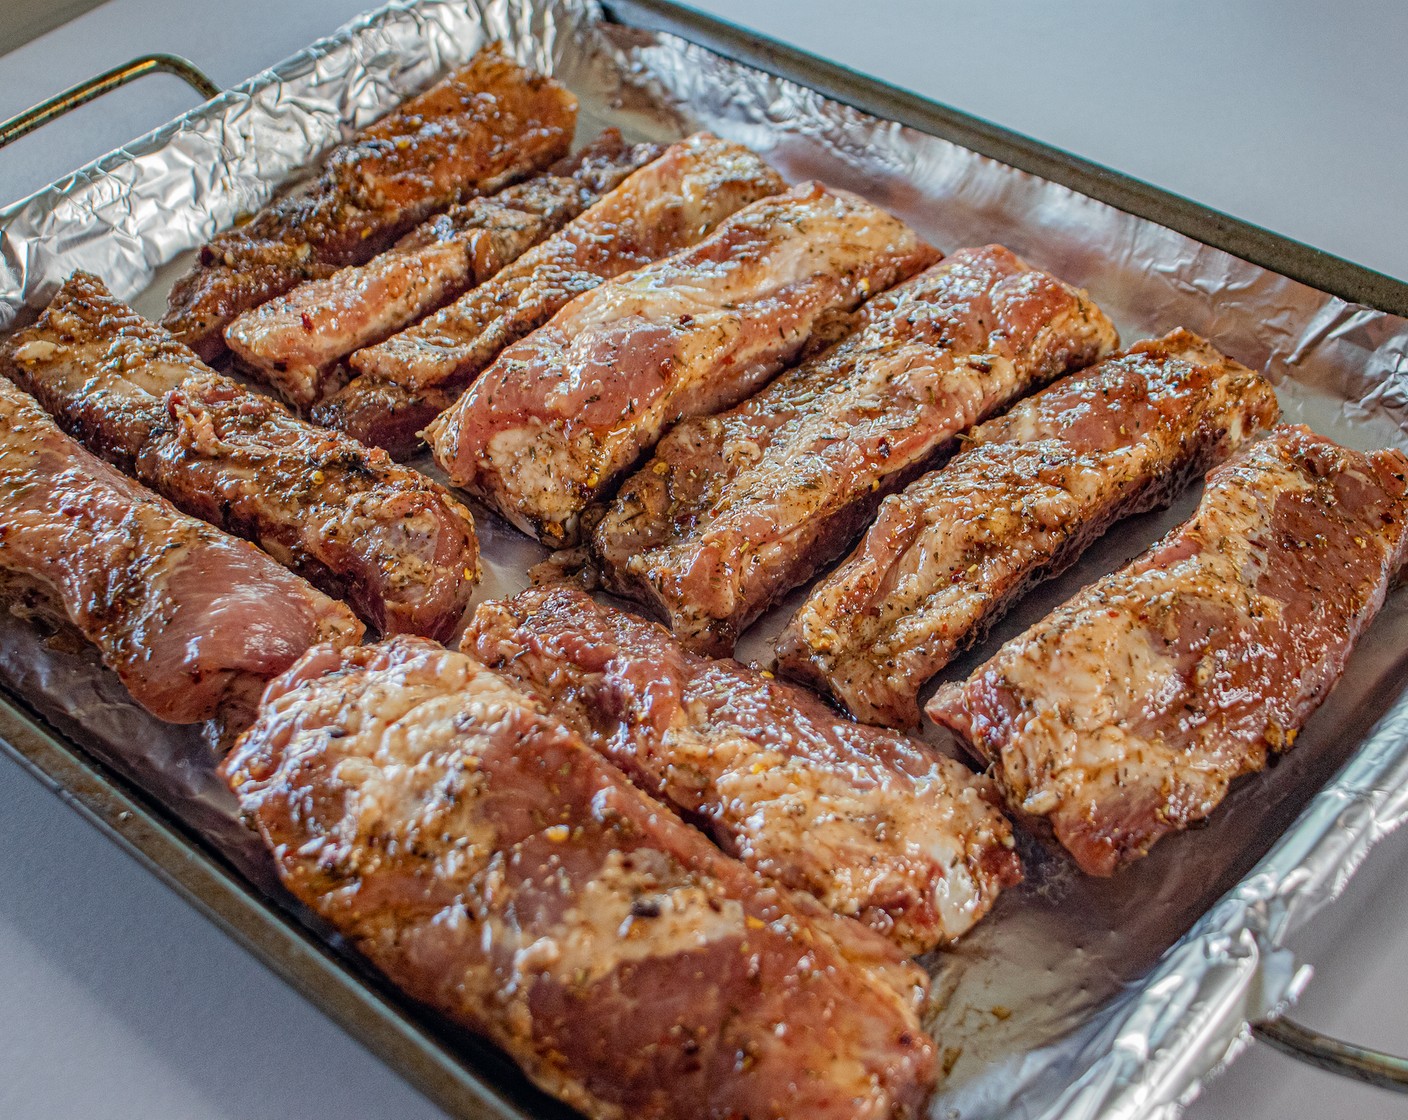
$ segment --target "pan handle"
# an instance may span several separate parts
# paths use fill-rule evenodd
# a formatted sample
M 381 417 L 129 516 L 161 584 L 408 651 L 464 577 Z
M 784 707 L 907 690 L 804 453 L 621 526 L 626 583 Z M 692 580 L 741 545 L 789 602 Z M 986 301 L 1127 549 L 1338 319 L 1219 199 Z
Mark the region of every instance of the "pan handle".
M 1399 1093 L 1408 1093 L 1408 1060 L 1386 1054 L 1329 1037 L 1283 1017 L 1264 1021 L 1252 1026 L 1253 1035 L 1274 1048 L 1309 1065 L 1346 1077 Z
M 218 96 L 221 91 L 206 75 L 187 59 L 170 54 L 157 53 L 142 56 L 97 75 L 39 103 L 0 124 L 0 149 L 56 118 L 104 94 L 152 73 L 163 72 L 180 77 L 207 99 Z

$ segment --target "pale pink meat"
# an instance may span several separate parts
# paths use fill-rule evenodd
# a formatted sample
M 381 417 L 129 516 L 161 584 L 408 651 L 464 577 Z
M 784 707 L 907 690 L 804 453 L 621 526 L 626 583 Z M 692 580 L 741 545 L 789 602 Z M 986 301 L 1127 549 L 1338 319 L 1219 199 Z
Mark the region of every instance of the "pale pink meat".
M 1263 769 L 1270 753 L 1287 749 L 1339 678 L 1358 638 L 1376 615 L 1408 552 L 1408 456 L 1394 449 L 1363 453 L 1339 446 L 1303 427 L 1284 426 L 1212 472 L 1195 516 L 1125 568 L 1093 584 L 997 652 L 965 681 L 942 686 L 925 711 L 953 731 L 987 764 L 1014 812 L 1046 825 L 1089 874 L 1106 875 L 1146 853 L 1158 839 L 1210 814 L 1222 800 L 1233 778 Z
M 925 976 L 881 936 L 759 878 L 638 789 L 556 718 L 473 659 L 417 638 L 340 652 L 316 650 L 268 690 L 258 721 L 225 763 L 226 775 L 249 821 L 265 838 L 285 885 L 407 993 L 502 1047 L 536 1084 L 596 1120 L 782 1120 L 898 1120 L 916 1117 L 936 1075 L 934 1047 L 915 1014 Z
M 657 624 L 597 604 L 579 590 L 560 588 L 532 588 L 511 599 L 480 606 L 461 647 L 523 686 L 646 790 L 702 823 L 724 850 L 781 883 L 809 893 L 838 913 L 858 918 L 912 953 L 925 952 L 959 937 L 986 914 L 1001 891 L 1022 877 L 1009 827 L 969 769 L 906 737 L 853 724 L 808 693 L 737 664 L 691 654 Z
M 420 447 L 419 432 L 454 401 L 502 350 L 541 326 L 573 298 L 613 278 L 694 244 L 742 206 L 785 189 L 782 179 L 749 148 L 699 132 L 669 147 L 661 157 L 638 170 L 593 206 L 485 283 L 413 326 L 351 355 L 349 363 L 358 376 L 314 410 L 319 421 L 404 457 Z
M 366 262 L 433 213 L 451 204 L 496 191 L 566 155 L 576 124 L 577 100 L 558 82 L 520 67 L 495 44 L 479 51 L 471 61 L 331 150 L 324 160 L 321 173 L 308 190 L 274 199 L 249 221 L 218 233 L 200 252 L 196 264 L 172 287 L 162 324 L 206 362 L 225 353 L 224 330 L 239 314 L 287 291 L 302 282 L 331 275 L 341 267 Z
M 533 335 L 508 349 L 426 433 L 437 461 L 454 483 L 466 488 L 521 528 L 553 547 L 576 543 L 584 509 L 608 495 L 614 482 L 676 422 L 731 407 L 801 355 L 812 338 L 862 301 L 932 263 L 939 256 L 902 221 L 855 196 L 811 181 L 740 210 L 694 247 L 594 288 L 575 299 Z
M 1192 479 L 1276 421 L 1276 396 L 1267 381 L 1187 331 L 1177 331 L 1065 378 L 966 435 L 962 454 L 885 501 L 876 520 L 844 564 L 815 587 L 777 641 L 780 671 L 829 692 L 859 719 L 902 728 L 919 725 L 918 690 L 964 648 L 982 639 L 990 625 L 1034 584 L 1061 572 L 1115 520 L 1167 503 Z
M 30 397 L 0 378 L 0 567 L 21 578 L 95 646 L 138 703 L 160 718 L 181 724 L 219 717 L 238 724 L 265 684 L 317 643 L 355 644 L 364 631 L 352 614 L 252 547 L 185 515 L 96 458 L 63 433 Z
M 625 485 L 593 534 L 592 545 L 610 590 L 642 601 L 690 647 L 720 656 L 731 653 L 739 634 L 768 607 L 843 552 L 883 499 L 932 463 L 960 432 L 1034 387 L 1101 357 L 1117 343 L 1116 329 L 1084 293 L 1029 265 L 999 245 L 961 251 L 864 306 L 858 331 L 826 353 L 786 372 L 755 396 L 725 413 L 685 421 L 675 427 Z
M 190 350 L 111 295 L 96 277 L 78 272 L 66 282 L 37 323 L 0 343 L 0 372 L 34 394 L 65 428 L 96 452 L 190 513 L 257 544 L 329 593 L 345 599 L 379 631 L 448 638 L 457 630 L 479 572 L 478 547 L 473 521 L 463 505 L 425 475 L 393 464 L 384 453 L 300 420 L 280 404 L 208 369 Z
M 241 367 L 248 369 L 296 406 L 307 410 L 345 380 L 339 363 L 353 351 L 375 344 L 485 281 L 577 215 L 637 168 L 660 155 L 661 145 L 627 145 L 612 128 L 585 149 L 543 173 L 491 196 L 455 206 L 424 223 L 367 264 L 348 266 L 327 277 L 306 281 L 286 294 L 240 315 L 225 329 L 225 339 Z

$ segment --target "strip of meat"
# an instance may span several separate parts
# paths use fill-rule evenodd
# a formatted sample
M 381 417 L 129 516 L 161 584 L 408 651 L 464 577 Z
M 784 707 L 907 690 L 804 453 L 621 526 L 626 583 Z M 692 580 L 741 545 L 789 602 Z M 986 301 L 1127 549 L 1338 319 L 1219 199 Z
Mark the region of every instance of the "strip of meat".
M 1212 813 L 1235 777 L 1264 768 L 1270 751 L 1285 750 L 1337 681 L 1358 638 L 1376 614 L 1408 553 L 1408 456 L 1394 449 L 1365 453 L 1344 449 L 1302 427 L 1285 426 L 1209 474 L 1207 489 L 1195 516 L 1119 572 L 1102 579 L 1001 649 L 966 681 L 945 685 L 925 709 L 931 718 L 955 731 L 977 756 L 989 762 L 1012 811 L 1048 825 L 1086 873 L 1102 876 L 1145 854 L 1158 839 Z
M 268 845 L 285 884 L 406 992 L 501 1046 L 537 1084 L 591 1117 L 606 1120 L 714 1120 L 721 1117 L 894 1118 L 915 1116 L 935 1075 L 933 1048 L 914 1013 L 924 976 L 881 937 L 760 879 L 628 782 L 553 716 L 472 659 L 411 637 L 348 652 L 316 651 L 268 689 L 258 722 L 224 765 L 230 785 Z
M 340 362 L 355 350 L 382 340 L 489 278 L 541 240 L 570 221 L 636 169 L 660 155 L 661 145 L 626 145 L 616 129 L 609 129 L 592 145 L 547 172 L 491 196 L 453 207 L 423 224 L 389 250 L 364 265 L 347 267 L 326 278 L 308 281 L 289 292 L 239 316 L 225 331 L 225 340 L 239 362 L 300 408 L 308 408 L 338 386 Z
M 486 283 L 410 329 L 352 355 L 349 363 L 359 376 L 314 411 L 317 419 L 404 459 L 420 447 L 419 431 L 450 405 L 500 351 L 542 325 L 573 298 L 607 280 L 692 245 L 741 207 L 784 189 L 783 181 L 754 152 L 702 132 L 670 147 L 661 158 L 638 171 L 591 208 Z
M 739 664 L 692 655 L 657 625 L 597 604 L 576 589 L 538 587 L 509 600 L 480 605 L 461 648 L 518 682 L 640 786 L 702 824 L 724 850 L 779 883 L 812 894 L 833 911 L 864 921 L 913 956 L 958 938 L 987 913 L 1002 888 L 1020 882 L 1021 872 L 1009 826 L 966 767 L 901 736 L 845 721 L 805 691 L 768 678 Z
M 332 601 L 252 547 L 188 517 L 118 473 L 67 437 L 30 397 L 0 379 L 0 568 L 21 577 L 95 646 L 138 703 L 159 718 L 182 724 L 219 717 L 239 726 L 268 679 L 284 671 L 314 644 L 325 641 L 347 646 L 360 640 L 363 628 L 343 605 Z
M 727 413 L 680 423 L 660 444 L 652 459 L 629 480 L 595 531 L 592 548 L 612 591 L 637 599 L 667 620 L 677 636 L 695 649 L 720 655 L 730 654 L 740 633 L 772 604 L 841 553 L 873 515 L 881 500 L 931 464 L 959 432 L 1033 387 L 1100 357 L 1118 342 L 1115 328 L 1084 294 L 1029 266 L 1003 247 L 991 246 L 959 253 L 865 306 L 862 328 L 830 352 L 785 373 L 760 393 Z
M 0 372 L 33 393 L 70 433 L 189 513 L 249 539 L 329 593 L 344 598 L 379 631 L 448 638 L 457 630 L 478 575 L 478 546 L 471 515 L 443 487 L 348 438 L 299 421 L 283 407 L 206 368 L 188 348 L 114 298 L 96 277 L 77 272 L 63 287 L 37 323 L 0 344 Z
M 1180 330 L 1158 340 L 1142 342 L 1083 373 L 1070 376 L 970 433 L 964 454 L 884 502 L 878 519 L 845 563 L 815 588 L 778 640 L 780 670 L 832 693 L 859 719 L 894 726 L 919 725 L 918 690 L 960 651 L 982 639 L 993 622 L 1033 584 L 1062 572 L 1116 519 L 1162 506 L 1215 463 L 1276 421 L 1275 391 L 1258 374 L 1224 356 L 1199 337 Z
M 568 150 L 576 123 L 577 100 L 557 82 L 520 68 L 495 45 L 480 51 L 469 63 L 331 151 L 320 176 L 308 191 L 280 198 L 264 208 L 250 222 L 218 234 L 201 251 L 197 265 L 173 287 L 163 324 L 208 362 L 224 352 L 224 330 L 236 316 L 310 279 L 328 276 L 341 267 L 366 262 L 438 209 L 496 190 L 561 158 Z
M 856 196 L 811 182 L 746 207 L 697 246 L 579 296 L 533 336 L 503 352 L 473 387 L 426 431 L 437 461 L 454 482 L 479 496 L 515 524 L 553 547 L 577 543 L 580 515 L 675 422 L 729 407 L 748 396 L 801 354 L 813 333 L 831 317 L 854 309 L 870 294 L 916 273 L 939 255 L 904 223 Z

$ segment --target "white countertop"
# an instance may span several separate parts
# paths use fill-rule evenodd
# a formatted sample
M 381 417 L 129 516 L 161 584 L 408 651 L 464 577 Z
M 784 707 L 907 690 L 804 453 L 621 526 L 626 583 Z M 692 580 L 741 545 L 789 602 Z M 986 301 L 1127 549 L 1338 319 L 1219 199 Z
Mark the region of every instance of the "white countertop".
M 981 4 L 936 0 L 771 0 L 708 0 L 699 7 L 1397 277 L 1408 278 L 1408 86 L 1403 77 L 1408 5 L 1391 0 L 1140 3 L 1116 0 L 1061 5 L 1039 0 Z M 432 1119 L 443 1114 L 7 760 L 0 759 L 0 1116 L 8 1120 L 124 1120 Z M 221 85 L 232 85 L 337 28 L 370 0 L 114 0 L 0 60 L 0 118 L 113 64 L 155 49 L 187 55 Z M 1397 872 L 1408 850 L 1407 834 L 1376 849 L 1340 903 L 1317 919 L 1293 946 L 1317 973 L 1296 1014 L 1307 1026 L 1408 1054 L 1408 885 Z M 144 79 L 0 152 L 0 202 L 15 199 L 190 107 L 195 96 L 173 77 Z M 1190 1120 L 1406 1115 L 1405 1099 L 1310 1070 L 1256 1044 L 1187 1111 Z

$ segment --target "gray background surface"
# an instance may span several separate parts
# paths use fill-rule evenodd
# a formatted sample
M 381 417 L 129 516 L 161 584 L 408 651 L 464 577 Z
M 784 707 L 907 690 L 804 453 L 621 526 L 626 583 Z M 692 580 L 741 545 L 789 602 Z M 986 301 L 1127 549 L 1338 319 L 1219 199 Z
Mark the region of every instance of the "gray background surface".
M 936 0 L 708 0 L 701 8 L 1397 277 L 1408 278 L 1408 87 L 1403 75 L 1408 5 L 1387 0 L 1342 3 L 1106 0 L 1066 4 L 1027 0 L 975 4 Z M 287 1120 L 440 1117 L 439 1111 L 8 761 L 0 760 L 0 1119 Z M 113 0 L 0 59 L 0 118 L 108 66 L 153 49 L 184 53 L 222 85 L 232 85 L 337 28 L 370 0 Z M 1403 879 L 1408 834 L 1376 849 L 1341 903 L 1316 921 L 1295 946 L 1317 970 L 1297 1017 L 1321 1029 L 1408 1054 L 1408 883 Z M 194 96 L 173 77 L 148 78 L 0 152 L 0 201 L 15 199 L 190 107 Z M 1251 1049 L 1188 1110 L 1191 1120 L 1408 1115 L 1402 1099 L 1306 1069 L 1259 1046 Z M 0 0 L 0 20 L 13 16 L 15 0 Z

